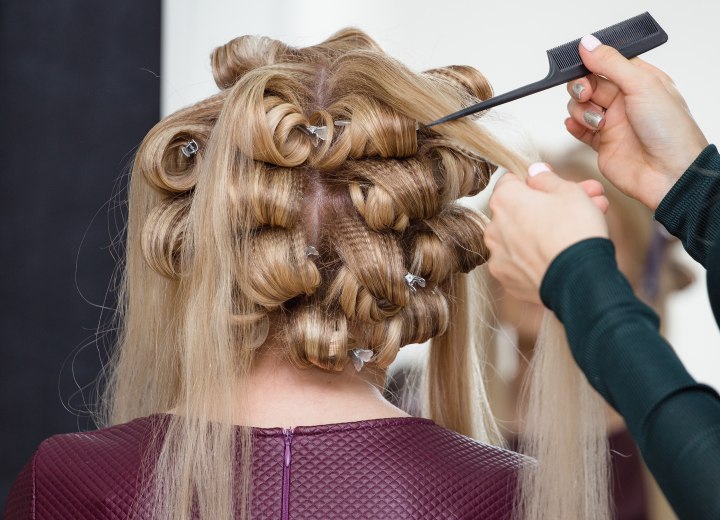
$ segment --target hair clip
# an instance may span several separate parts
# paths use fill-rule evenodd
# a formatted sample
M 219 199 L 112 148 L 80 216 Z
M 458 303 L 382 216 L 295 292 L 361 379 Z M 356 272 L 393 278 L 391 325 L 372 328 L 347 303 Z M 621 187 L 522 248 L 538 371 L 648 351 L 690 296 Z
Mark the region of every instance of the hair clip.
M 328 130 L 327 126 L 322 126 L 306 125 L 304 126 L 299 126 L 300 130 L 309 135 L 313 137 L 315 146 L 317 146 L 320 141 L 326 141 L 328 138 Z M 350 125 L 351 121 L 349 120 L 338 120 L 334 122 L 334 126 L 346 126 Z
M 304 251 L 306 257 L 315 256 L 315 257 L 319 257 L 320 256 L 318 250 L 313 246 L 307 246 Z
M 419 286 L 424 288 L 426 285 L 426 280 L 421 277 L 408 272 L 404 278 L 407 284 L 412 292 L 416 292 L 415 284 L 419 285 Z
M 186 143 L 186 145 L 181 148 L 182 153 L 189 158 L 197 153 L 199 148 L 197 142 L 193 139 L 192 139 Z
M 309 125 L 305 126 L 299 126 L 298 128 L 305 133 L 313 137 L 313 142 L 316 147 L 320 143 L 318 142 L 327 140 L 327 126 L 320 126 Z
M 363 349 L 355 348 L 350 351 L 350 355 L 354 366 L 356 371 L 360 371 L 365 363 L 371 360 L 374 352 L 370 349 Z

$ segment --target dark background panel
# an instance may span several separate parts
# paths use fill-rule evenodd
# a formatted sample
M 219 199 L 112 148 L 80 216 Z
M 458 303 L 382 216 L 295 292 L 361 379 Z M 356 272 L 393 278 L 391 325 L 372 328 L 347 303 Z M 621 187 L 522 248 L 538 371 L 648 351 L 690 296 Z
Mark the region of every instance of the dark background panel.
M 141 2 L 3 0 L 0 6 L 0 397 L 0 504 L 4 503 L 11 483 L 42 440 L 54 434 L 95 428 L 87 413 L 95 401 L 94 382 L 112 344 L 112 332 L 97 340 L 96 331 L 109 328 L 115 301 L 111 281 L 116 262 L 110 246 L 114 239 L 120 241 L 127 170 L 139 141 L 159 117 L 161 12 L 161 0 L 145 0 Z

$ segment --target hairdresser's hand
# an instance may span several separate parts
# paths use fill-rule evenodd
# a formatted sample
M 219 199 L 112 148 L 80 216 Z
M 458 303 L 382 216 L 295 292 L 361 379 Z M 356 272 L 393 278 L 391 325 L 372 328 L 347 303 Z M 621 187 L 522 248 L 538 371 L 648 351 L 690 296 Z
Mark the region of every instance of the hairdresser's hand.
M 586 67 L 595 73 L 567 84 L 568 91 L 573 98 L 567 106 L 571 117 L 565 121 L 568 131 L 579 140 L 589 145 L 598 152 L 598 165 L 604 176 L 626 194 L 638 200 L 654 211 L 667 192 L 708 143 L 702 132 L 693 119 L 684 100 L 669 77 L 664 72 L 637 58 L 628 60 L 612 47 L 603 45 L 593 36 L 586 36 L 581 41 L 579 52 Z
M 530 167 L 527 181 L 521 180 L 518 176 L 508 173 L 497 182 L 489 202 L 492 213 L 492 220 L 485 231 L 485 242 L 491 253 L 488 265 L 491 274 L 500 281 L 508 292 L 519 299 L 540 303 L 539 287 L 552 260 L 567 247 L 588 237 L 608 237 L 607 225 L 603 214 L 608 208 L 608 202 L 603 193 L 602 185 L 596 181 L 576 183 L 563 180 L 549 170 L 548 164 L 536 163 Z

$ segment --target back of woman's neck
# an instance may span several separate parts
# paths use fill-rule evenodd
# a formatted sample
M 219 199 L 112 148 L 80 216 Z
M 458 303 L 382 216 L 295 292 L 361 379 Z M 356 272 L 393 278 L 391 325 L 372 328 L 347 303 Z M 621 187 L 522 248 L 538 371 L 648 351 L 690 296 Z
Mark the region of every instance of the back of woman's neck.
M 342 372 L 333 372 L 316 367 L 298 368 L 276 354 L 269 352 L 257 356 L 245 381 L 239 382 L 235 393 L 238 397 L 234 423 L 263 428 L 331 424 L 390 417 L 405 417 L 411 416 L 385 399 L 369 371 L 364 373 L 356 371 L 350 362 Z M 172 409 L 169 413 L 178 413 Z

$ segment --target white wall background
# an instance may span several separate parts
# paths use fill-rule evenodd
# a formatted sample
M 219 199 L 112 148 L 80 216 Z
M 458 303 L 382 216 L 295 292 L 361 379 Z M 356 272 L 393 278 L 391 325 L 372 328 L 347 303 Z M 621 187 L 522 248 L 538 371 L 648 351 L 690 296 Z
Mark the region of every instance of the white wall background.
M 720 2 L 713 0 L 652 0 L 606 0 L 594 3 L 563 0 L 472 1 L 468 0 L 367 0 L 353 2 L 324 0 L 268 0 L 252 2 L 236 0 L 164 0 L 162 68 L 162 115 L 216 92 L 210 71 L 209 56 L 213 48 L 243 34 L 264 34 L 297 46 L 315 44 L 344 26 L 356 26 L 368 32 L 386 51 L 417 71 L 448 64 L 467 64 L 476 67 L 488 77 L 498 94 L 544 77 L 548 70 L 545 50 L 648 10 L 669 34 L 669 42 L 643 57 L 668 72 L 675 80 L 709 141 L 718 144 L 720 105 L 715 101 L 720 88 L 720 46 L 717 39 L 717 22 L 720 18 Z M 696 266 L 698 277 L 695 286 L 671 298 L 667 327 L 671 341 L 694 377 L 720 388 L 720 337 L 708 305 L 703 270 Z M 526 152 L 534 146 L 554 153 L 574 144 L 563 125 L 568 97 L 563 86 L 497 108 L 498 132 Z

